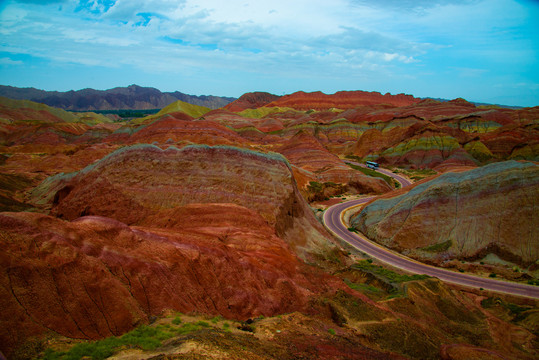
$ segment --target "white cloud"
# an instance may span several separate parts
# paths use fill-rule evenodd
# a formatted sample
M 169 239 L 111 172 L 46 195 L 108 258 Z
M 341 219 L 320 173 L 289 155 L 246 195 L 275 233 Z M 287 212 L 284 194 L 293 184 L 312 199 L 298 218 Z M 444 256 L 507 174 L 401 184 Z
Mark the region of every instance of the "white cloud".
M 535 35 L 519 33 L 520 38 L 511 36 L 529 15 L 523 5 L 509 0 L 479 0 L 465 1 L 433 0 L 366 1 L 360 0 L 275 0 L 271 1 L 237 0 L 88 0 L 50 1 L 51 5 L 36 5 L 37 1 L 31 0 L 23 5 L 9 0 L 0 11 L 0 30 L 3 53 L 24 54 L 47 59 L 58 64 L 72 63 L 108 67 L 132 67 L 151 75 L 186 73 L 247 73 L 283 79 L 283 83 L 296 78 L 333 80 L 348 83 L 353 79 L 368 80 L 375 86 L 386 79 L 403 79 L 411 73 L 426 84 L 443 83 L 448 79 L 433 81 L 433 77 L 454 72 L 457 67 L 461 78 L 493 75 L 492 63 L 512 61 L 519 65 L 505 66 L 502 71 L 527 63 L 529 67 L 537 58 L 537 40 L 529 39 Z
M 6 57 L 2 57 L 1 59 L 0 57 L 0 65 L 21 65 L 24 63 L 21 61 L 17 60 L 13 60 L 10 58 Z

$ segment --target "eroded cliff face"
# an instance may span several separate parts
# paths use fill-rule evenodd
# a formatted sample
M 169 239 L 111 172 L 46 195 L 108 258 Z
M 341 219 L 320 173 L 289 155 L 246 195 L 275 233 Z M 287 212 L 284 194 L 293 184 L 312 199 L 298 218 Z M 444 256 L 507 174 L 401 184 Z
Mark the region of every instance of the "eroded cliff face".
M 346 184 L 351 192 L 366 193 L 374 193 L 379 194 L 391 191 L 391 187 L 383 179 L 367 176 L 360 172 L 351 168 L 335 155 L 330 153 L 327 149 L 323 147 L 317 138 L 303 131 L 301 131 L 276 150 L 285 156 L 291 163 L 304 170 L 302 174 L 310 180 L 322 183 L 327 182 Z M 299 174 L 295 178 L 300 178 Z
M 462 173 L 446 173 L 428 182 L 419 185 L 405 194 L 393 198 L 377 200 L 365 207 L 361 213 L 352 218 L 352 223 L 370 238 L 384 245 L 415 257 L 430 261 L 441 262 L 446 259 L 478 259 L 490 253 L 494 253 L 503 259 L 526 266 L 535 262 L 539 256 L 539 244 L 537 240 L 539 209 L 536 205 L 539 201 L 539 167 L 531 163 L 520 163 L 513 160 L 489 165 Z
M 325 251 L 329 244 L 324 236 L 328 235 L 315 218 L 305 200 L 301 197 L 287 161 L 279 154 L 258 152 L 226 146 L 187 146 L 181 149 L 170 147 L 165 150 L 153 145 L 136 145 L 118 150 L 74 175 L 60 176 L 45 182 L 35 190 L 36 200 L 42 203 L 48 201 L 52 206 L 51 214 L 71 221 L 81 216 L 94 215 L 109 217 L 133 226 L 157 212 L 193 203 L 231 203 L 247 207 L 257 212 L 276 230 L 277 234 L 287 240 L 292 248 L 305 258 L 309 253 Z M 50 193 L 54 188 L 54 196 L 39 195 Z
M 277 236 L 273 228 L 255 211 L 234 204 L 192 204 L 159 213 L 145 220 L 144 226 L 129 226 L 114 219 L 96 216 L 86 216 L 71 222 L 36 213 L 0 213 L 0 242 L 3 250 L 1 255 L 0 340 L 4 351 L 15 348 L 31 336 L 40 336 L 50 331 L 72 338 L 95 339 L 122 334 L 167 309 L 185 312 L 196 311 L 239 319 L 301 310 L 313 295 L 342 286 L 333 279 L 304 265 L 290 250 L 286 242 Z

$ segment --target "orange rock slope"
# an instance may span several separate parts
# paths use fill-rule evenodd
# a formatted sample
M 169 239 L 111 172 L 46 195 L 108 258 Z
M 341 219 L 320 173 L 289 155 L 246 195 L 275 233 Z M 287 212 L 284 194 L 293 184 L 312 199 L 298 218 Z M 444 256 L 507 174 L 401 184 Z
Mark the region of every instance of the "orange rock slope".
M 160 214 L 155 221 L 147 220 L 148 226 L 131 227 L 110 218 L 89 216 L 69 222 L 45 215 L 32 213 L 0 213 L 0 225 L 2 248 L 0 281 L 3 289 L 0 304 L 2 308 L 0 338 L 3 350 L 22 343 L 31 336 L 41 335 L 50 330 L 68 337 L 93 339 L 122 334 L 168 308 L 184 312 L 195 311 L 235 318 L 244 318 L 300 310 L 313 295 L 340 285 L 321 274 L 314 274 L 293 255 L 285 242 L 276 235 L 273 228 L 257 213 L 241 206 L 229 204 L 193 204 L 174 209 L 167 221 Z
M 44 183 L 34 191 L 37 202 L 52 204 L 52 214 L 70 220 L 87 215 L 97 215 L 110 217 L 130 225 L 137 224 L 150 215 L 160 211 L 192 203 L 235 203 L 255 210 L 275 229 L 278 235 L 290 240 L 291 246 L 303 256 L 312 251 L 318 251 L 325 246 L 324 231 L 313 216 L 308 206 L 299 193 L 287 161 L 280 155 L 272 153 L 266 154 L 238 148 L 223 146 L 192 145 L 179 149 L 172 147 L 163 150 L 157 146 L 141 144 L 120 149 L 76 174 L 59 176 Z M 46 200 L 38 197 L 44 193 Z

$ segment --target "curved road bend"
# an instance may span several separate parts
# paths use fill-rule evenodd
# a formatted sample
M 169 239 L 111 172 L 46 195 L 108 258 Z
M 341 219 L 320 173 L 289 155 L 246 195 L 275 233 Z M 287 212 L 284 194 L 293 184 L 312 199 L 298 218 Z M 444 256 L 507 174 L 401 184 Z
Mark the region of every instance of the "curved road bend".
M 534 298 L 539 298 L 539 287 L 530 285 L 496 280 L 462 273 L 458 273 L 448 270 L 424 264 L 389 250 L 372 242 L 363 236 L 349 231 L 342 220 L 342 213 L 349 208 L 365 203 L 373 199 L 374 197 L 348 201 L 344 203 L 337 204 L 328 208 L 324 214 L 323 219 L 325 226 L 337 236 L 359 250 L 381 261 L 393 266 L 412 273 L 420 274 L 424 274 L 435 277 L 443 281 L 464 286 L 483 289 L 498 292 Z M 410 185 L 409 181 L 386 170 L 380 169 L 379 171 L 394 178 L 401 183 L 403 187 Z
M 375 170 L 383 174 L 391 177 L 398 181 L 401 185 L 401 187 L 405 187 L 411 185 L 411 182 L 407 179 L 392 172 L 388 170 L 379 168 L 379 169 Z M 345 163 L 354 164 L 352 165 L 360 166 L 364 168 L 368 168 L 365 164 L 359 163 L 354 161 L 344 160 Z

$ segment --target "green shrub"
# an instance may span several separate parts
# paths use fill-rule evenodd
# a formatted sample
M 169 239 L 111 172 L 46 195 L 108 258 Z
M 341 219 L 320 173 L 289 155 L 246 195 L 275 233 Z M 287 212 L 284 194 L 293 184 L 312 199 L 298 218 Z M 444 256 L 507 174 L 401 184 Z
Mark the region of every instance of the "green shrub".
M 377 294 L 383 292 L 380 289 L 371 285 L 359 283 L 354 283 L 345 279 L 345 283 L 352 289 L 365 293 L 365 292 Z
M 336 331 L 334 329 L 330 328 L 329 330 L 328 328 L 328 333 L 332 334 L 330 335 L 335 335 L 336 333 Z
M 178 325 L 182 322 L 180 317 L 178 316 L 176 316 L 172 321 L 172 322 L 174 325 Z
M 450 248 L 452 244 L 452 240 L 447 240 L 447 241 L 440 243 L 435 244 L 427 247 L 422 248 L 422 250 L 430 252 L 441 252 L 446 251 Z
M 491 278 L 495 278 L 497 275 L 494 273 L 490 273 L 489 276 Z
M 391 282 L 396 283 L 425 279 L 430 277 L 427 275 L 421 275 L 417 274 L 411 275 L 399 274 L 392 271 L 381 266 L 375 265 L 371 263 L 366 260 L 362 260 L 353 265 L 352 268 L 372 273 L 372 274 L 383 277 Z
M 51 349 L 47 349 L 44 354 L 44 359 L 49 360 L 76 360 L 87 357 L 96 360 L 105 359 L 113 355 L 120 347 L 125 346 L 137 347 L 146 350 L 154 350 L 162 345 L 162 341 L 166 340 L 176 335 L 186 334 L 211 325 L 206 322 L 200 321 L 194 324 L 192 323 L 185 323 L 180 327 L 174 328 L 168 324 L 164 325 L 151 326 L 143 325 L 127 333 L 120 337 L 112 337 L 97 341 L 80 343 L 74 346 L 67 352 L 59 352 Z M 173 321 L 176 325 L 182 322 L 177 316 Z

